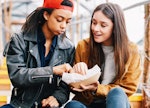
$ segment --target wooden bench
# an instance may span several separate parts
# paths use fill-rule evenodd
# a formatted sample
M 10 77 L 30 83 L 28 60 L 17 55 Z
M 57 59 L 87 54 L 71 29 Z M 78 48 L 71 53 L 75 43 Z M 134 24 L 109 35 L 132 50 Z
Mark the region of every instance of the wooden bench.
M 143 97 L 142 93 L 137 93 L 133 94 L 133 95 L 129 97 L 130 105 L 131 103 L 131 108 L 142 108 L 142 105 Z
M 4 57 L 3 62 L 0 66 L 0 106 L 4 105 L 5 104 L 10 100 L 11 92 L 11 84 L 8 74 L 6 63 L 6 59 Z

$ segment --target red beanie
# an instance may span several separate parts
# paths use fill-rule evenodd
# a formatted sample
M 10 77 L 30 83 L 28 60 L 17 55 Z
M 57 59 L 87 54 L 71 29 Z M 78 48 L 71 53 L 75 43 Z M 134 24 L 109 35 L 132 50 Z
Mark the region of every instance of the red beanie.
M 62 2 L 66 0 L 44 0 L 43 7 L 46 8 L 58 9 L 62 9 L 69 10 L 73 12 L 74 7 L 73 0 L 67 0 L 72 3 L 72 7 L 61 4 L 64 3 Z

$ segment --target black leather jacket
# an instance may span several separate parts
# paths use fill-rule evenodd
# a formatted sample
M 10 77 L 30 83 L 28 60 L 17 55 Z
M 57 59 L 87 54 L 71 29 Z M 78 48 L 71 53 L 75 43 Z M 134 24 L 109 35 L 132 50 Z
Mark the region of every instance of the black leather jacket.
M 35 104 L 37 106 L 40 104 L 42 99 L 46 98 L 51 95 L 55 97 L 58 101 L 60 105 L 60 106 L 66 102 L 69 98 L 69 95 L 70 91 L 68 86 L 64 82 L 60 81 L 58 76 L 54 75 L 53 74 L 52 67 L 58 65 L 65 63 L 69 63 L 72 65 L 74 57 L 75 48 L 74 46 L 68 38 L 60 36 L 58 36 L 57 44 L 53 55 L 50 61 L 49 66 L 44 67 L 40 67 L 41 64 L 40 59 L 37 42 L 37 35 L 23 35 L 23 33 L 19 33 L 21 34 L 14 34 L 11 38 L 10 43 L 8 49 L 7 56 L 6 55 L 9 75 L 11 81 L 13 86 L 13 89 L 10 103 L 16 108 L 29 108 L 33 105 Z

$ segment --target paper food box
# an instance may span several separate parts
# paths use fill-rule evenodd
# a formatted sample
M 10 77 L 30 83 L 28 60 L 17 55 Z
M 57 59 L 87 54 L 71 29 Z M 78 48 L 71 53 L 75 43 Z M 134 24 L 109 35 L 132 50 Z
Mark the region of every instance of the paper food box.
M 87 85 L 89 85 L 93 83 L 97 82 L 101 74 L 101 70 L 99 66 L 97 65 L 96 64 L 93 68 L 89 69 L 87 73 L 85 74 L 87 75 L 83 75 L 76 73 L 63 73 L 62 78 L 62 80 L 71 86 L 75 88 L 80 88 L 80 84 Z

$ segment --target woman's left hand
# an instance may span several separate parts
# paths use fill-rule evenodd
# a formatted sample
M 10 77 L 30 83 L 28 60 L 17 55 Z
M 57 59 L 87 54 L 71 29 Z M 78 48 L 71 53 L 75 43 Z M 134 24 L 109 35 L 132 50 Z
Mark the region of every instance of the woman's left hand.
M 82 75 L 86 75 L 86 74 L 88 70 L 87 64 L 83 62 L 80 62 L 78 63 L 73 66 L 74 72 Z
M 86 85 L 80 84 L 80 88 L 72 88 L 73 92 L 74 91 L 80 92 L 87 91 L 95 92 L 97 89 L 99 82 L 98 81 L 89 85 Z

